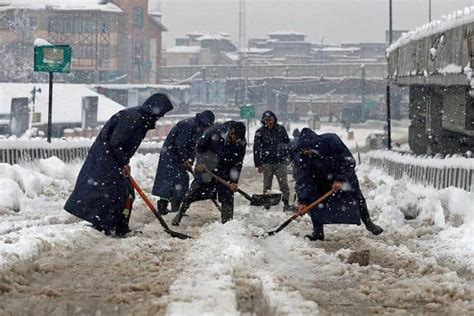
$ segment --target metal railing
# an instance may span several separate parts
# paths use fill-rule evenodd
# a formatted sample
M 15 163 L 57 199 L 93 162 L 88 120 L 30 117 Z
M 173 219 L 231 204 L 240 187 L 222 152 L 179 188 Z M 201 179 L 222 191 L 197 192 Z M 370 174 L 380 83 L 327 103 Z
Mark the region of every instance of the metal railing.
M 388 174 L 396 179 L 400 179 L 405 176 L 414 182 L 433 187 L 437 189 L 441 189 L 449 187 L 455 187 L 469 191 L 474 192 L 474 159 L 470 158 L 456 158 L 458 163 L 461 159 L 466 159 L 466 164 L 452 163 L 451 158 L 438 159 L 438 164 L 429 163 L 431 158 L 417 158 L 411 157 L 411 160 L 420 160 L 417 162 L 401 161 L 407 156 L 402 154 L 396 155 L 392 154 L 386 157 L 382 155 L 374 154 L 369 153 L 369 165 L 382 169 Z
M 44 141 L 34 141 L 29 144 L 25 141 L 0 140 L 0 163 L 17 164 L 19 163 L 33 161 L 39 159 L 44 159 L 55 156 L 67 163 L 77 160 L 85 159 L 92 144 L 92 141 L 76 141 L 78 142 L 63 140 L 65 141 L 58 140 L 50 145 Z M 143 142 L 137 151 L 137 153 L 143 154 L 154 153 L 159 153 L 161 148 L 157 142 Z M 16 142 L 18 146 L 14 146 Z

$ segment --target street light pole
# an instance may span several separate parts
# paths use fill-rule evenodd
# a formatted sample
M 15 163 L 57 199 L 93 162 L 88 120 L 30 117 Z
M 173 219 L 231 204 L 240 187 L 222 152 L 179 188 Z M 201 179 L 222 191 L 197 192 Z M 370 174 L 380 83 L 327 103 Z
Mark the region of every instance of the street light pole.
M 386 111 L 387 129 L 387 149 L 390 150 L 392 149 L 391 130 L 391 103 L 390 78 L 387 78 L 386 95 L 387 113 Z M 391 45 L 393 41 L 392 16 L 392 0 L 389 0 L 389 45 Z

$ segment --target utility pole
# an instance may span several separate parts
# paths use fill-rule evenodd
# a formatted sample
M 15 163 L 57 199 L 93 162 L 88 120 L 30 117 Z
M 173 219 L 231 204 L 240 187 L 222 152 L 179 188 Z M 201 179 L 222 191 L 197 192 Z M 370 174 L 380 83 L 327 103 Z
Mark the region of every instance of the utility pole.
M 323 42 L 325 38 L 324 36 L 323 36 L 320 41 L 320 76 L 324 75 L 323 74 Z
M 387 149 L 391 150 L 392 149 L 391 130 L 391 106 L 390 101 L 391 97 L 390 84 L 390 78 L 387 78 L 386 95 L 386 100 L 387 110 L 386 114 L 387 126 Z M 389 0 L 389 45 L 391 45 L 393 41 L 392 16 L 393 16 L 392 11 L 392 0 Z
M 432 9 L 431 0 L 429 0 L 429 22 L 431 22 L 432 18 Z
M 362 106 L 361 113 L 361 119 L 365 121 L 368 117 L 368 110 L 366 110 L 365 103 L 366 103 L 365 100 L 366 80 L 366 76 L 365 65 L 362 65 L 361 68 L 361 102 Z
M 239 0 L 239 61 L 241 72 L 241 77 L 244 77 L 244 95 L 243 99 L 245 104 L 247 103 L 248 86 L 248 82 L 246 65 L 247 61 L 246 54 L 247 47 L 246 38 L 246 4 L 245 0 Z

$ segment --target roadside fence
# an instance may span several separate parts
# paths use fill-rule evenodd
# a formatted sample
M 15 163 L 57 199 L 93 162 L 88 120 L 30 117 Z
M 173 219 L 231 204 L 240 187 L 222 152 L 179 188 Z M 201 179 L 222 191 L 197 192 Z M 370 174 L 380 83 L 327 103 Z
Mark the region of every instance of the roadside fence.
M 420 157 L 409 154 L 404 154 L 391 151 L 374 151 L 368 153 L 369 161 L 370 165 L 384 170 L 388 174 L 396 179 L 399 179 L 405 176 L 409 177 L 413 182 L 418 183 L 440 189 L 446 188 L 451 186 L 474 192 L 474 158 L 468 158 L 457 156 L 448 156 L 444 158 L 436 157 Z

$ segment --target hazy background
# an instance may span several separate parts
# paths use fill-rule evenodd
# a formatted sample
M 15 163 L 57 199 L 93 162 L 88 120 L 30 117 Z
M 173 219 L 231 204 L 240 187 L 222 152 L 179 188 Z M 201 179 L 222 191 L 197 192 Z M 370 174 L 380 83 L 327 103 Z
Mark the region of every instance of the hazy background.
M 247 0 L 247 38 L 265 38 L 267 33 L 278 31 L 298 31 L 308 34 L 307 40 L 311 42 L 319 42 L 324 35 L 324 43 L 371 42 L 381 42 L 385 40 L 384 30 L 388 28 L 388 0 Z M 174 39 L 190 32 L 201 31 L 214 33 L 221 32 L 229 33 L 234 41 L 238 43 L 238 18 L 239 0 L 161 0 L 160 4 L 164 23 L 170 30 L 163 35 L 164 47 L 174 46 Z M 393 23 L 394 29 L 411 29 L 428 22 L 428 14 L 429 0 L 393 0 L 393 8 L 394 12 Z M 474 0 L 432 0 L 432 20 L 440 19 L 444 15 L 467 6 L 474 6 Z

